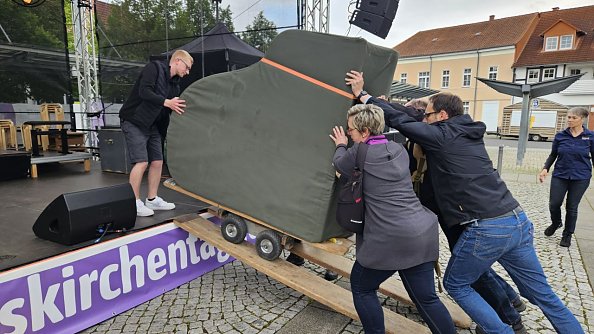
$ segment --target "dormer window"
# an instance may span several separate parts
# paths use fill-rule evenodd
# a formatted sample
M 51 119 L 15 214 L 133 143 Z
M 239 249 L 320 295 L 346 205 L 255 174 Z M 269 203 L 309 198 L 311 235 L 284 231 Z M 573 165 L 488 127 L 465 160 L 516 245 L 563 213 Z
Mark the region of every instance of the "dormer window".
M 559 49 L 561 50 L 565 50 L 572 49 L 573 47 L 573 35 L 564 35 L 560 37 L 560 42 Z
M 554 37 L 546 37 L 545 42 L 545 51 L 556 51 L 558 47 L 558 37 L 556 36 L 552 36 Z

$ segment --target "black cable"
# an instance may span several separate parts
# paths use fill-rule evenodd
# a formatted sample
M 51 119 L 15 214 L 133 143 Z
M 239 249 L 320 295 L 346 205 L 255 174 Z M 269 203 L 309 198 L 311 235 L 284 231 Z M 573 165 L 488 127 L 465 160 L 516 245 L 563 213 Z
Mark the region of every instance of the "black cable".
M 102 238 L 106 235 L 109 229 L 109 227 L 113 224 L 110 222 L 109 224 L 108 222 L 103 231 L 101 227 L 100 228 L 99 226 L 97 231 L 101 233 L 102 232 L 101 236 L 93 242 L 96 243 L 100 242 Z

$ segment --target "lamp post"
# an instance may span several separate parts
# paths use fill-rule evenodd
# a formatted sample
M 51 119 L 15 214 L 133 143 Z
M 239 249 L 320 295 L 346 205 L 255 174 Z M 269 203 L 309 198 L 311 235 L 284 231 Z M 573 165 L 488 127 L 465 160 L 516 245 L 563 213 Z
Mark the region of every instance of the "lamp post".
M 497 91 L 504 94 L 515 96 L 523 98 L 521 115 L 520 130 L 518 141 L 518 148 L 516 165 L 521 167 L 524 157 L 528 138 L 528 134 L 530 113 L 530 99 L 550 94 L 557 93 L 565 89 L 581 78 L 585 73 L 576 75 L 554 79 L 542 82 L 530 84 L 523 84 L 500 81 L 476 77 L 478 80 Z

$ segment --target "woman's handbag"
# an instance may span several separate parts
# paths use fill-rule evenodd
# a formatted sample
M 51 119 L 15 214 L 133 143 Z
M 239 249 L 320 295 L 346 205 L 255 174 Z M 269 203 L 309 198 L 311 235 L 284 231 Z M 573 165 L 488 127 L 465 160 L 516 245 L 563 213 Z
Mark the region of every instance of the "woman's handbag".
M 364 143 L 359 143 L 356 156 L 356 163 L 350 177 L 341 176 L 339 180 L 340 187 L 338 196 L 338 200 L 336 216 L 337 222 L 341 227 L 351 232 L 358 233 L 362 233 L 363 231 L 365 209 L 363 195 L 363 178 L 364 164 L 367 152 L 368 145 Z

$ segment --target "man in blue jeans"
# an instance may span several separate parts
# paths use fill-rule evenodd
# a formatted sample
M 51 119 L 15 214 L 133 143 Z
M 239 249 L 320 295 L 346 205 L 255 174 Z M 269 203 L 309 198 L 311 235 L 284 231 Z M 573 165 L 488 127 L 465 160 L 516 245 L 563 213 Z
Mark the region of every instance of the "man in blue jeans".
M 447 291 L 468 315 L 487 333 L 513 333 L 512 328 L 502 322 L 496 312 L 471 286 L 480 276 L 488 272 L 495 262 L 499 262 L 506 270 L 520 290 L 521 295 L 540 308 L 558 333 L 583 333 L 583 329 L 575 317 L 551 289 L 533 247 L 533 225 L 497 173 L 486 151 L 483 138 L 487 126 L 481 122 L 475 122 L 463 112 L 463 103 L 459 97 L 445 92 L 430 96 L 425 115 L 427 123 L 419 122 L 405 113 L 391 108 L 383 108 L 386 124 L 398 130 L 424 148 L 431 173 L 431 179 L 437 203 L 447 226 L 461 226 L 463 231 L 454 248 L 444 276 L 444 285 Z M 362 73 L 351 71 L 345 80 L 359 100 L 365 103 L 370 96 L 364 91 Z

